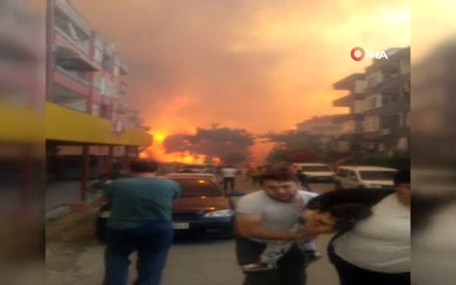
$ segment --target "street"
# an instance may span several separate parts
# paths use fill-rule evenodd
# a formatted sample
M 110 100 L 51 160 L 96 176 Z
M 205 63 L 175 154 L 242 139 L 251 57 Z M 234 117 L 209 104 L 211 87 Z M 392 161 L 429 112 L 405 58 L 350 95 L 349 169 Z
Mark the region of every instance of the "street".
M 219 284 L 233 285 L 242 283 L 243 276 L 237 266 L 234 250 L 234 241 L 229 239 L 214 240 L 180 241 L 174 244 L 170 251 L 163 276 L 162 285 L 169 285 L 184 284 L 188 285 Z M 47 285 L 96 285 L 101 284 L 103 277 L 103 260 L 104 246 L 93 241 L 86 244 L 72 247 L 64 246 L 54 243 L 48 243 Z M 338 285 L 336 273 L 326 257 L 326 246 L 330 237 L 325 235 L 316 240 L 323 258 L 310 265 L 308 271 L 308 285 Z M 309 188 L 318 193 L 329 191 L 333 186 L 329 184 L 311 184 Z M 131 265 L 129 278 L 131 284 L 135 279 L 135 268 Z M 239 190 L 247 192 L 250 187 L 245 183 L 241 181 Z M 132 265 L 136 257 L 132 256 Z

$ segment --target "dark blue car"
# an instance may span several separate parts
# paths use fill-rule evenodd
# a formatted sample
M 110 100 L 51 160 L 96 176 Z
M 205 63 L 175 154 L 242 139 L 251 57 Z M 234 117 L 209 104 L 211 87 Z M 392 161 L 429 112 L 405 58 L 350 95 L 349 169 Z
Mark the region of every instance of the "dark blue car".
M 235 215 L 232 202 L 228 196 L 220 189 L 218 185 L 209 179 L 189 178 L 173 178 L 172 180 L 178 182 L 181 188 L 181 197 L 173 203 L 173 226 L 175 230 L 175 235 L 177 238 L 186 236 L 201 237 L 232 237 L 234 229 L 234 221 Z M 100 208 L 97 218 L 97 236 L 99 240 L 106 241 L 106 223 L 109 216 L 110 204 L 106 204 Z

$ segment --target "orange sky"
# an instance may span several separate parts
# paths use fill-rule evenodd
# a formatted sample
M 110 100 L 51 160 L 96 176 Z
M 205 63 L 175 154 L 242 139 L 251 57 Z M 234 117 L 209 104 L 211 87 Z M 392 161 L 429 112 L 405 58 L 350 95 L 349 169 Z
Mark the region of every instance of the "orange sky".
M 181 131 L 191 132 L 198 126 L 207 128 L 213 123 L 235 128 L 245 128 L 254 133 L 292 129 L 298 123 L 313 116 L 347 112 L 342 108 L 332 108 L 332 101 L 346 93 L 332 90 L 333 83 L 355 72 L 363 72 L 369 61 L 355 62 L 349 56 L 350 50 L 356 46 L 381 51 L 391 47 L 405 47 L 410 45 L 410 28 L 409 1 L 401 0 L 369 1 L 359 0 L 349 1 L 341 0 L 311 1 L 293 0 L 289 1 L 259 0 L 202 1 L 198 0 L 179 1 L 171 0 L 156 1 L 152 0 L 79 0 L 71 2 L 103 37 L 116 43 L 121 54 L 130 63 L 131 71 L 129 78 L 129 104 L 134 108 L 138 108 L 155 134 L 164 135 Z

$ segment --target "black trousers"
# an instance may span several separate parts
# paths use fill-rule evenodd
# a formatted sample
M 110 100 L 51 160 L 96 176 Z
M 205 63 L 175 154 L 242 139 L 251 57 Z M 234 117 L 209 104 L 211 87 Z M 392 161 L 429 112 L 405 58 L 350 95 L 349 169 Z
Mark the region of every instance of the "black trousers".
M 386 273 L 373 271 L 361 268 L 354 265 L 346 261 L 340 257 L 336 255 L 333 248 L 331 243 L 328 248 L 328 254 L 339 275 L 340 285 L 367 285 L 365 284 L 374 285 L 410 285 L 410 272 L 398 273 Z
M 305 285 L 307 278 L 305 268 L 308 257 L 302 254 L 295 244 L 290 249 L 277 263 L 277 267 L 269 270 L 249 272 L 244 272 L 245 277 L 243 285 Z M 238 236 L 236 239 L 236 245 L 238 261 L 240 265 L 257 262 L 259 261 L 259 257 L 264 249 L 264 245 Z

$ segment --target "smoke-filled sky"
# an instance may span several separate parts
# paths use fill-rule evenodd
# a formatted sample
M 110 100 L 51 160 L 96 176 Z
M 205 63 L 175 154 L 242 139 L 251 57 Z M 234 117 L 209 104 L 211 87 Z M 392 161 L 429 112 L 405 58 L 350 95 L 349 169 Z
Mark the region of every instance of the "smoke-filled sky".
M 293 0 L 189 0 L 185 1 L 165 0 L 73 0 L 72 4 L 105 39 L 115 42 L 121 54 L 130 65 L 129 86 L 130 106 L 138 108 L 155 134 L 164 135 L 181 131 L 194 131 L 196 126 L 207 127 L 214 123 L 233 128 L 245 128 L 254 133 L 292 129 L 298 123 L 313 116 L 348 112 L 343 108 L 332 107 L 332 100 L 347 93 L 332 90 L 332 84 L 353 73 L 362 72 L 370 63 L 369 59 L 357 62 L 351 59 L 350 52 L 353 47 L 359 46 L 372 51 L 382 51 L 391 47 L 405 47 L 410 45 L 410 28 L 409 1 L 401 0 L 370 1 L 356 0 L 352 1 L 338 0 L 315 1 Z

